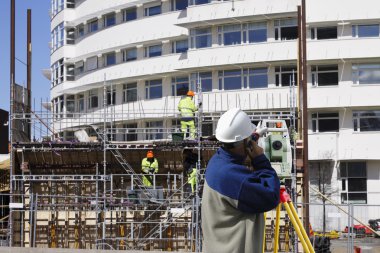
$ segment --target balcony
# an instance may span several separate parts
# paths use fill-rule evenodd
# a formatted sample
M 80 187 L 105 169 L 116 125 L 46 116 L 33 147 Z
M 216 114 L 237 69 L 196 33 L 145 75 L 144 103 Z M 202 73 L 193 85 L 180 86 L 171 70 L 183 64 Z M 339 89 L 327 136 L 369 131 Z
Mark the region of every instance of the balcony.
M 329 133 L 309 134 L 309 160 L 330 160 L 334 159 L 341 160 L 379 160 L 378 147 L 380 140 L 380 136 L 379 132 L 342 132 L 338 133 Z
M 199 68 L 232 65 L 236 65 L 250 63 L 261 63 L 277 61 L 282 61 L 295 60 L 297 57 L 297 46 L 296 41 L 283 41 L 279 42 L 268 42 L 253 44 L 248 44 L 229 46 L 217 46 L 209 48 L 205 48 L 194 50 L 188 50 L 188 60 L 182 62 L 179 69 Z
M 84 1 L 81 3 L 76 5 L 75 12 L 76 10 L 76 19 L 74 25 L 80 24 L 87 20 L 104 15 L 105 14 L 121 10 L 126 8 L 131 7 L 142 4 L 155 1 L 156 0 L 131 0 L 133 1 L 117 0 L 108 1 L 100 0 L 92 0 L 90 1 Z
M 179 12 L 172 12 L 136 20 L 119 24 L 103 30 L 100 30 L 92 34 L 89 34 L 84 38 L 76 43 L 76 55 L 78 60 L 96 55 L 103 52 L 107 52 L 129 47 L 145 43 L 161 42 L 170 38 L 182 36 L 187 36 L 188 33 L 186 29 L 173 25 L 178 18 Z
M 307 48 L 307 57 L 308 61 L 334 60 L 335 59 L 355 59 L 372 58 L 376 58 L 380 57 L 380 49 L 378 46 L 380 42 L 380 38 L 350 38 L 348 39 L 322 40 L 316 41 L 308 41 Z
M 177 23 L 177 25 L 189 28 L 200 26 L 211 25 L 215 25 L 228 22 L 244 21 L 265 20 L 269 17 L 274 18 L 288 17 L 291 16 L 296 17 L 297 5 L 298 1 L 296 0 L 285 1 L 281 0 L 269 0 L 265 1 L 255 0 L 250 1 L 234 1 L 234 10 L 232 10 L 233 4 L 231 1 L 217 2 L 212 2 L 208 4 L 189 6 L 187 9 L 187 13 L 186 17 L 180 18 Z
M 73 20 L 75 17 L 75 9 L 69 8 L 64 8 L 63 10 L 58 13 L 52 18 L 51 23 L 51 29 L 53 29 L 58 25 L 63 22 L 67 22 Z
M 334 21 L 343 23 L 352 20 L 360 20 L 369 19 L 378 20 L 380 13 L 378 8 L 372 8 L 379 5 L 378 0 L 366 0 L 363 6 L 363 2 L 355 0 L 336 1 L 326 0 L 320 0 L 316 1 L 307 1 L 306 3 L 307 23 L 314 23 L 329 22 Z
M 338 86 L 322 87 L 310 87 L 308 93 L 308 106 L 310 109 L 327 108 L 352 107 L 358 107 L 379 106 L 379 101 L 378 97 L 374 96 L 369 96 L 369 94 L 380 94 L 380 84 L 378 85 L 356 85 L 346 86 L 342 85 Z
M 62 46 L 54 51 L 51 55 L 50 61 L 53 63 L 63 58 L 70 58 L 75 56 L 76 49 L 74 45 L 70 45 L 66 44 Z
M 54 97 L 66 93 L 70 93 L 74 94 L 91 89 L 101 87 L 105 78 L 107 82 L 129 78 L 129 81 L 140 79 L 148 79 L 154 75 L 162 74 L 174 72 L 176 67 L 176 64 L 181 56 L 181 54 L 172 54 L 163 56 L 151 58 L 146 58 L 141 60 L 122 63 L 106 67 L 82 74 L 76 78 L 76 81 L 70 82 L 66 82 L 55 87 L 51 91 L 51 96 Z

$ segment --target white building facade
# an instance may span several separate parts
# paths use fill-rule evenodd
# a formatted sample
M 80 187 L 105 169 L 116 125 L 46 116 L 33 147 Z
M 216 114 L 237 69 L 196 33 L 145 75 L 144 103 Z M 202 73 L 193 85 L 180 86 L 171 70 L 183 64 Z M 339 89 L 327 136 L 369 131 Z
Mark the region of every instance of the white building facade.
M 291 107 L 292 92 L 289 86 L 297 72 L 296 64 L 297 54 L 297 0 L 243 0 L 239 1 L 179 0 L 154 1 L 150 0 L 52 0 L 51 25 L 51 68 L 52 72 L 51 93 L 53 108 L 56 115 L 63 114 L 68 120 L 63 121 L 57 116 L 56 128 L 62 129 L 91 123 L 102 125 L 105 118 L 116 129 L 125 129 L 129 132 L 114 132 L 112 138 L 116 141 L 140 141 L 168 138 L 170 132 L 179 128 L 177 105 L 180 99 L 189 89 L 196 90 L 197 83 L 201 82 L 204 119 L 203 132 L 210 135 L 217 124 L 212 115 L 217 115 L 233 107 L 240 107 L 244 110 L 256 112 L 287 112 Z M 367 211 L 362 217 L 363 221 L 380 215 L 377 207 L 369 208 L 380 203 L 380 146 L 380 17 L 380 3 L 375 0 L 356 1 L 352 0 L 307 0 L 306 4 L 308 89 L 309 149 L 311 185 L 317 189 L 321 184 L 320 178 L 327 178 L 328 190 L 336 201 L 342 204 L 352 203 L 366 205 Z M 318 228 L 320 222 L 316 217 L 311 224 Z M 72 137 L 72 132 L 66 131 L 64 135 L 68 138 Z

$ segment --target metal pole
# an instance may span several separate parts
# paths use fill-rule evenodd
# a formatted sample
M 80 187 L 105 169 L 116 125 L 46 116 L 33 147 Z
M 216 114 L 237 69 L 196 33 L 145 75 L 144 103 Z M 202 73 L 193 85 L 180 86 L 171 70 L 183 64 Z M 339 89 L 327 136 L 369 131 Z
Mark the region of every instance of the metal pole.
M 103 128 L 103 177 L 104 175 L 103 182 L 103 221 L 102 240 L 102 247 L 104 250 L 105 234 L 105 216 L 106 196 L 106 186 L 105 182 L 106 170 L 106 144 L 107 137 L 106 128 L 106 122 L 107 118 L 106 115 L 107 99 L 106 78 L 106 74 L 104 73 L 103 98 L 104 119 Z
M 13 145 L 14 139 L 13 130 L 14 126 L 13 122 L 14 106 L 14 96 L 15 74 L 15 0 L 11 0 L 11 17 L 10 24 L 11 22 L 10 37 L 10 44 L 11 48 L 10 57 L 10 118 L 9 122 L 10 134 L 10 147 L 11 145 L 10 154 L 10 178 L 12 178 L 14 169 L 15 159 L 13 152 Z M 10 207 L 9 220 L 9 231 L 8 229 L 9 246 L 12 247 L 13 245 L 13 211 Z M 13 183 L 10 179 L 10 203 L 14 202 L 13 201 Z
M 307 61 L 306 38 L 306 9 L 305 0 L 302 0 L 302 7 L 301 5 L 302 13 L 302 21 L 301 25 L 302 31 L 302 87 L 302 102 L 303 100 L 302 108 L 303 142 L 304 149 L 303 150 L 303 167 L 304 183 L 303 181 L 304 189 L 304 203 L 306 203 L 305 214 L 305 228 L 308 235 L 309 235 L 309 204 L 308 206 L 309 200 L 309 179 L 308 156 L 308 127 L 307 96 L 307 66 L 306 61 Z
M 31 9 L 28 9 L 27 12 L 27 102 L 26 106 L 27 110 L 26 111 L 28 115 L 27 118 L 31 117 L 30 113 L 31 109 L 31 85 L 32 65 L 32 54 L 31 33 Z M 32 140 L 31 131 L 31 122 L 29 119 L 27 122 L 28 125 L 27 130 L 27 132 L 30 140 Z

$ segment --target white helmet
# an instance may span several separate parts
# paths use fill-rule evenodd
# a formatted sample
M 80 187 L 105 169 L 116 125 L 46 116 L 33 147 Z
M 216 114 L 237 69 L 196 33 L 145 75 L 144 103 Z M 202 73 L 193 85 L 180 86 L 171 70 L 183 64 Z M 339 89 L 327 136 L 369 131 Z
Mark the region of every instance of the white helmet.
M 224 113 L 220 118 L 217 125 L 216 132 L 216 138 L 220 141 L 226 143 L 232 143 L 244 140 L 248 137 L 255 131 L 256 127 L 254 124 L 252 124 L 247 114 L 239 108 L 233 108 Z

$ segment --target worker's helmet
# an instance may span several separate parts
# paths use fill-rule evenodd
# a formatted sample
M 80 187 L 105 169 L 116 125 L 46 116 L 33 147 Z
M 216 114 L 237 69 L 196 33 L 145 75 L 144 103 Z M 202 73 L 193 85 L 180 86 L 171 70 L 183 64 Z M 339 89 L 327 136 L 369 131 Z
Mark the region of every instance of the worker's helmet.
M 195 93 L 191 90 L 190 90 L 187 92 L 187 96 L 193 96 L 191 97 L 195 96 Z
M 224 143 L 232 143 L 241 141 L 252 135 L 252 134 L 256 129 L 256 125 L 252 124 L 250 119 L 247 114 L 238 108 L 233 108 L 224 113 L 220 118 L 217 124 L 216 133 L 216 138 L 220 141 Z
M 282 128 L 282 122 L 276 122 L 276 128 Z
M 153 151 L 148 151 L 146 156 L 148 157 L 146 158 L 153 158 L 154 156 L 154 155 Z

